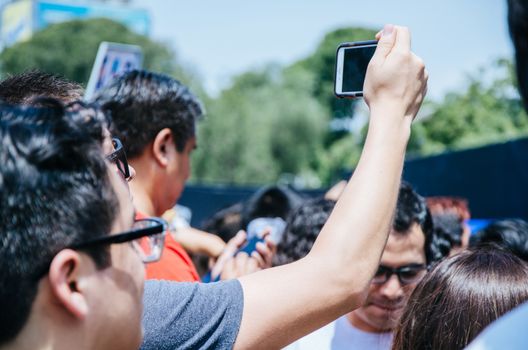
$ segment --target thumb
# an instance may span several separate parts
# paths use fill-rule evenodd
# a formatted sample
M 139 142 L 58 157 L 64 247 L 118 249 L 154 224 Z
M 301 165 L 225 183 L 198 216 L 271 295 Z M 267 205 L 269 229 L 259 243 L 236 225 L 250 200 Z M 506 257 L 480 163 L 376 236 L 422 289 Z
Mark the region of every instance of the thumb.
M 381 58 L 385 58 L 391 51 L 394 46 L 395 42 L 396 34 L 395 26 L 391 24 L 386 24 L 383 30 L 380 35 L 376 51 L 375 50 L 374 58 L 378 57 L 377 59 Z

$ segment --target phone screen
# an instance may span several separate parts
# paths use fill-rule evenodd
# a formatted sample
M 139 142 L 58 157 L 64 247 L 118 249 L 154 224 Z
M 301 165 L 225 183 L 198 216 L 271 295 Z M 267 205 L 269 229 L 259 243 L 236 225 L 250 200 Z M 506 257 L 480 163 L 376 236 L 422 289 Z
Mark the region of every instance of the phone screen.
M 362 91 L 368 65 L 376 49 L 376 45 L 372 45 L 368 46 L 361 46 L 346 48 L 344 48 L 343 70 L 342 81 L 342 92 L 360 92 Z

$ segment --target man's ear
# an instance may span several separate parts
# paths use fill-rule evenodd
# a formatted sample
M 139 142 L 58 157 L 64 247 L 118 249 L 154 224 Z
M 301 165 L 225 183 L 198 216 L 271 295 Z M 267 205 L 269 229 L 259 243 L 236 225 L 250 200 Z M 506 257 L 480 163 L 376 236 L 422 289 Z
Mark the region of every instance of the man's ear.
M 57 254 L 53 259 L 50 265 L 49 274 L 50 287 L 54 296 L 58 301 L 69 312 L 75 317 L 80 319 L 84 319 L 88 312 L 88 305 L 85 294 L 79 288 L 79 280 L 82 276 L 82 258 L 78 252 L 70 249 L 64 249 Z
M 167 167 L 168 163 L 169 165 L 171 151 L 170 150 L 174 148 L 174 143 L 172 131 L 168 128 L 164 128 L 158 132 L 153 142 L 152 147 L 154 157 L 157 163 L 162 167 Z

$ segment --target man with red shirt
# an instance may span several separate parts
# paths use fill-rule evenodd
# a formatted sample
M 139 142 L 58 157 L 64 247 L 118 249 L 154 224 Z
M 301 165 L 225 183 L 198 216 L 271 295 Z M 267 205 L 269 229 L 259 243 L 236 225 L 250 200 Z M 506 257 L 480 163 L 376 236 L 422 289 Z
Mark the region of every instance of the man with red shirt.
M 190 154 L 196 147 L 195 124 L 202 114 L 202 106 L 198 99 L 180 82 L 165 75 L 144 71 L 132 71 L 119 78 L 110 86 L 102 91 L 96 99 L 110 114 L 113 120 L 112 133 L 122 140 L 131 164 L 136 170 L 136 175 L 130 186 L 138 216 L 160 216 L 167 210 L 172 208 L 181 195 L 186 181 L 190 174 Z M 198 281 L 199 277 L 195 267 L 186 251 L 169 233 L 165 242 L 165 250 L 160 261 L 147 266 L 147 278 L 180 281 Z
M 113 122 L 111 133 L 122 140 L 131 165 L 136 169 L 136 175 L 130 186 L 135 207 L 139 217 L 148 216 L 160 216 L 176 204 L 190 175 L 190 155 L 196 147 L 195 125 L 204 112 L 199 100 L 180 82 L 166 75 L 145 71 L 134 70 L 116 79 L 111 85 L 100 92 L 96 100 L 111 117 Z M 147 265 L 147 279 L 154 279 L 180 281 L 199 281 L 199 276 L 193 263 L 181 244 L 177 242 L 171 234 L 166 234 L 164 253 L 159 262 Z M 259 257 L 237 256 L 238 260 L 237 266 L 244 266 L 233 275 L 236 276 L 254 271 L 259 268 L 270 265 L 271 251 L 268 245 L 260 242 L 257 246 Z M 244 242 L 243 234 L 233 239 L 224 252 L 224 256 Z M 224 266 L 219 266 L 219 270 L 224 271 Z M 196 232 L 182 232 L 191 235 Z

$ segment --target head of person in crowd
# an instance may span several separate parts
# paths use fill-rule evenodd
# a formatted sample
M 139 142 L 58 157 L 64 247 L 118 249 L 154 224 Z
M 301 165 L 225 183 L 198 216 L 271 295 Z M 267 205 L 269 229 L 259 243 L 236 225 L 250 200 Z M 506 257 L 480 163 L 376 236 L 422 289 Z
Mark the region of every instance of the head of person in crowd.
M 399 193 L 395 215 L 391 232 L 380 262 L 379 268 L 371 284 L 365 305 L 347 315 L 348 320 L 353 327 L 371 333 L 382 333 L 390 331 L 395 327 L 406 303 L 415 286 L 426 273 L 428 267 L 448 255 L 450 247 L 449 242 L 437 234 L 433 229 L 432 220 L 424 198 L 417 194 L 408 183 L 402 182 Z M 277 253 L 274 260 L 276 265 L 292 262 L 305 256 L 309 251 L 319 232 L 331 212 L 334 202 L 327 200 L 321 200 L 314 202 L 309 202 L 303 205 L 289 217 L 286 231 L 277 248 Z
M 66 104 L 82 99 L 84 91 L 81 85 L 75 82 L 66 79 L 60 76 L 35 70 L 31 70 L 20 74 L 10 76 L 0 82 L 0 100 L 6 103 L 14 105 L 33 105 L 32 101 L 40 97 L 54 98 L 61 101 Z
M 196 147 L 196 123 L 203 113 L 202 104 L 188 88 L 178 81 L 166 75 L 140 70 L 133 70 L 116 79 L 111 85 L 99 92 L 95 100 L 105 112 L 109 113 L 112 119 L 111 132 L 125 143 L 125 149 L 131 163 L 136 170 L 138 175 L 131 186 L 137 208 L 143 212 L 152 215 L 161 215 L 175 204 L 182 192 L 186 181 L 190 175 L 190 154 Z
M 455 254 L 460 251 L 465 249 L 469 246 L 470 229 L 466 222 L 470 217 L 470 213 L 468 207 L 467 200 L 455 197 L 427 197 L 427 204 L 430 210 L 432 217 L 434 229 L 438 231 L 439 236 L 443 236 L 451 243 L 451 254 Z
M 0 82 L 0 100 L 11 105 L 18 105 L 36 107 L 47 107 L 52 108 L 56 107 L 58 101 L 64 105 L 76 106 L 77 110 L 83 110 L 79 115 L 85 114 L 88 110 L 103 123 L 103 131 L 105 135 L 105 141 L 108 146 L 112 143 L 109 137 L 109 125 L 111 125 L 111 120 L 107 115 L 93 109 L 83 109 L 84 103 L 81 102 L 84 92 L 83 86 L 75 82 L 58 75 L 43 72 L 36 70 L 32 70 L 19 74 L 10 76 Z M 135 176 L 135 169 L 127 163 L 128 171 L 122 170 L 127 175 L 126 180 L 131 181 Z M 120 156 L 127 161 L 124 149 L 120 152 Z M 120 147 L 122 147 L 122 142 L 118 140 Z
M 450 244 L 433 230 L 432 219 L 424 198 L 415 192 L 413 188 L 406 182 L 402 182 L 399 193 L 395 215 L 392 228 L 376 274 L 372 281 L 366 302 L 362 307 L 348 314 L 348 320 L 355 328 L 372 333 L 382 333 L 392 331 L 395 327 L 410 295 L 429 267 L 449 254 Z
M 524 104 L 525 110 L 528 110 L 528 40 L 528 4 L 523 0 L 508 0 L 508 21 L 510 34 L 515 50 L 516 72 L 519 91 Z
M 450 243 L 451 249 L 450 255 L 453 255 L 467 248 L 468 244 L 469 235 L 464 232 L 465 230 L 464 225 L 460 222 L 459 218 L 456 214 L 447 212 L 445 213 L 437 214 L 433 214 L 432 217 L 434 229 L 438 235 L 444 237 Z
M 256 191 L 244 204 L 242 214 L 242 229 L 246 229 L 247 225 L 253 220 L 257 218 L 266 217 L 272 218 L 277 217 L 286 220 L 291 211 L 299 206 L 302 201 L 301 197 L 294 191 L 286 187 L 273 185 L 274 186 L 266 186 Z
M 302 197 L 296 192 L 284 186 L 273 185 L 263 187 L 254 192 L 248 199 L 229 206 L 218 211 L 205 221 L 202 227 L 205 231 L 218 235 L 226 242 L 232 238 L 241 230 L 246 230 L 249 223 L 255 219 L 264 217 L 273 218 L 277 217 L 286 220 L 291 212 L 297 208 L 303 201 Z
M 1 331 L 0 343 L 8 348 L 75 347 L 109 349 L 137 349 L 142 339 L 141 320 L 144 271 L 138 245 L 112 243 L 130 241 L 134 213 L 126 183 L 115 165 L 109 163 L 104 154 L 112 153 L 111 143 L 105 142 L 105 126 L 94 110 L 78 106 L 69 112 L 58 102 L 49 100 L 42 104 L 53 108 L 0 107 L 0 230 L 2 237 L 0 247 L 0 271 L 2 312 L 0 318 Z
M 528 299 L 528 267 L 526 263 L 510 252 L 499 247 L 489 246 L 472 248 L 442 261 L 418 284 L 409 301 L 397 328 L 392 349 L 462 349 L 489 324 L 502 315 Z
M 528 223 L 521 219 L 505 219 L 503 220 L 499 220 L 492 223 L 472 236 L 470 242 L 470 246 L 478 246 L 492 243 L 510 251 L 521 259 L 528 262 Z
M 244 202 L 238 202 L 216 212 L 212 216 L 205 220 L 201 228 L 206 231 L 219 236 L 225 242 L 229 241 L 233 237 L 242 229 L 242 214 L 244 206 Z
M 311 249 L 318 235 L 331 213 L 335 205 L 335 201 L 322 198 L 308 199 L 291 213 L 287 220 L 287 225 L 281 240 L 277 246 L 277 250 L 274 259 L 274 266 L 288 264 L 298 260 L 306 256 Z

